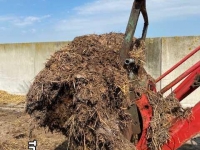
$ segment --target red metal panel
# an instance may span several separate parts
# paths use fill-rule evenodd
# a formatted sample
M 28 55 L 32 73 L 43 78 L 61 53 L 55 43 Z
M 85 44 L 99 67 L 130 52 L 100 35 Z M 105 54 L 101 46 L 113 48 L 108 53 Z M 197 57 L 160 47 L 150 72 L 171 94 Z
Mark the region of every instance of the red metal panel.
M 194 106 L 192 110 L 192 114 L 190 120 L 186 119 L 176 121 L 172 127 L 170 129 L 170 133 L 171 137 L 168 141 L 163 147 L 162 150 L 176 150 L 178 148 L 188 140 L 195 136 L 196 134 L 200 133 L 200 102 Z
M 139 141 L 136 146 L 138 150 L 146 150 L 148 149 L 147 144 L 146 136 L 147 134 L 147 130 L 149 126 L 152 116 L 152 109 L 151 104 L 150 106 L 147 96 L 143 94 L 140 100 L 137 101 L 136 104 L 138 106 L 142 119 L 142 134 Z
M 192 87 L 192 86 L 194 82 L 196 77 L 200 75 L 200 67 L 198 68 L 185 79 L 177 88 L 173 91 L 177 99 L 180 101 L 182 100 L 195 90 L 198 88 L 196 87 Z
M 196 70 L 198 70 L 196 69 L 200 67 L 200 62 L 199 60 L 196 64 L 183 73 L 169 84 L 162 89 L 161 90 L 160 92 L 163 94 L 164 93 L 175 85 L 187 76 L 192 72 Z
M 168 141 L 163 147 L 162 150 L 175 150 L 188 140 L 197 134 L 200 133 L 200 102 L 192 108 L 192 117 L 188 119 L 184 119 L 180 120 L 176 119 L 172 121 L 173 125 L 170 129 L 170 133 L 171 137 Z M 187 76 L 186 80 L 181 83 L 174 91 L 175 95 L 180 101 L 196 89 L 198 87 L 192 87 L 195 77 L 200 74 L 200 61 L 197 63 L 182 74 L 167 86 L 165 88 L 161 90 L 161 93 L 163 93 L 175 85 L 179 82 Z M 148 149 L 147 140 L 147 130 L 152 117 L 152 108 L 149 103 L 148 99 L 146 95 L 142 95 L 141 99 L 136 102 L 137 105 L 139 109 L 142 119 L 143 130 L 139 141 L 136 146 L 138 150 L 146 150 Z M 200 46 L 199 46 L 188 55 L 180 61 L 155 81 L 157 82 L 175 69 L 181 64 L 189 58 L 198 51 L 200 50 Z M 150 83 L 149 82 L 149 87 L 152 91 L 156 92 L 155 87 Z
M 156 83 L 162 79 L 167 75 L 170 73 L 179 66 L 193 55 L 199 51 L 200 51 L 200 46 L 195 49 L 181 60 L 171 68 L 163 74 L 158 78 L 156 79 Z

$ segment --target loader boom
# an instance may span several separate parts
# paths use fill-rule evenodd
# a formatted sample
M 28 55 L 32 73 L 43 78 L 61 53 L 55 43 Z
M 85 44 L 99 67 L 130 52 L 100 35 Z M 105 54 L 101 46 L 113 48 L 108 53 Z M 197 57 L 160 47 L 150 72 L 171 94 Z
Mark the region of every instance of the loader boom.
M 148 17 L 146 9 L 146 0 L 134 0 L 128 23 L 127 26 L 124 39 L 122 45 L 122 46 L 119 52 L 120 58 L 122 64 L 127 70 L 127 71 L 129 78 L 130 83 L 133 83 L 135 75 L 134 74 L 134 70 L 136 70 L 139 68 L 135 63 L 134 59 L 132 59 L 128 58 L 128 54 L 129 52 L 132 48 L 133 42 L 133 38 L 137 25 L 138 20 L 140 13 L 141 12 L 142 12 L 144 23 L 141 40 L 142 39 L 145 40 L 148 26 Z M 141 126 L 139 118 L 138 110 L 136 104 L 131 104 L 131 102 L 129 102 L 135 98 L 135 97 L 134 93 L 130 87 L 129 90 L 129 98 L 127 99 L 128 109 L 128 113 L 131 114 L 132 119 L 135 121 L 131 128 L 123 131 L 123 134 L 129 141 L 133 135 L 132 134 L 136 135 L 141 133 Z M 132 131 L 131 135 L 129 131 L 130 130 Z
M 141 99 L 134 101 L 135 98 L 130 85 L 129 90 L 129 97 L 127 101 L 128 106 L 127 110 L 130 115 L 135 122 L 130 125 L 123 132 L 123 134 L 127 139 L 131 141 L 132 136 L 138 136 L 138 141 L 139 142 L 135 143 L 138 150 L 147 150 L 148 149 L 147 133 L 153 114 L 152 106 L 151 106 L 146 94 L 142 94 Z M 137 41 L 145 40 L 149 23 L 146 8 L 146 0 L 134 0 L 131 12 L 128 23 L 126 29 L 125 36 L 123 41 L 122 46 L 119 52 L 122 65 L 126 68 L 129 78 L 130 84 L 132 84 L 134 80 L 134 71 L 138 66 L 134 62 L 134 58 L 128 58 L 128 52 L 132 49 L 133 43 L 133 38 L 136 28 L 140 12 L 142 13 L 144 21 L 143 31 L 142 32 L 142 37 Z M 164 146 L 163 144 L 162 150 L 174 150 L 181 146 L 182 144 L 196 134 L 200 132 L 200 102 L 193 107 L 191 111 L 193 118 L 189 120 L 187 119 L 179 120 L 175 118 L 173 124 L 170 129 L 170 138 L 168 142 Z M 161 89 L 160 93 L 163 94 L 179 82 L 184 79 L 184 80 L 173 92 L 177 100 L 181 101 L 200 86 L 200 60 L 196 64 L 187 70 L 177 78 L 168 85 L 162 89 Z M 158 82 L 184 62 L 196 53 L 200 51 L 200 46 L 199 46 L 170 69 L 158 78 L 155 82 Z M 149 80 L 148 83 L 148 89 L 156 93 L 156 87 L 155 83 Z M 135 102 L 131 104 L 131 100 Z
M 148 22 L 148 17 L 146 9 L 146 0 L 135 0 L 133 3 L 132 9 L 131 12 L 128 23 L 126 29 L 124 41 L 123 40 L 122 46 L 120 50 L 120 58 L 122 62 L 123 65 L 124 63 L 127 58 L 128 53 L 131 49 L 132 44 L 132 40 L 136 29 L 138 20 L 139 18 L 140 12 L 142 13 L 144 21 L 144 24 L 142 34 L 142 39 L 145 40 L 147 32 L 149 21 Z
M 191 113 L 191 118 L 176 121 L 170 129 L 170 138 L 167 143 L 163 146 L 162 150 L 174 150 L 178 148 L 188 140 L 190 139 L 199 133 L 200 133 L 200 101 L 192 108 Z M 198 62 L 187 70 L 173 81 L 161 90 L 161 93 L 163 93 L 167 91 L 167 90 L 171 88 L 178 83 L 183 79 L 185 80 L 172 92 L 179 101 L 181 101 L 185 98 L 200 86 L 200 61 L 198 61 Z M 198 52 L 200 52 L 200 46 L 195 49 L 178 63 L 171 68 L 173 68 L 177 67 L 187 60 L 188 59 L 194 54 Z M 167 71 L 166 75 L 172 71 L 174 69 L 169 69 L 169 71 Z M 200 98 L 200 97 L 196 96 L 199 98 Z
M 170 134 L 170 138 L 167 143 L 163 145 L 162 150 L 175 150 L 185 143 L 185 142 L 193 137 L 197 134 L 200 133 L 200 100 L 191 110 L 191 117 L 185 119 L 179 120 L 178 121 L 176 117 L 173 121 L 173 124 L 169 130 Z M 177 100 L 181 101 L 200 86 L 200 61 L 199 61 L 169 84 L 164 88 L 161 91 L 161 93 L 164 93 L 178 83 L 183 79 L 184 79 L 180 85 L 170 94 L 174 94 L 177 99 Z M 139 141 L 136 146 L 138 150 L 147 150 L 148 148 L 146 137 L 147 130 L 152 116 L 152 109 L 146 96 L 144 94 L 138 102 L 137 100 L 137 105 L 140 111 L 142 117 L 142 121 L 143 127 L 141 137 Z M 159 81 L 174 70 L 175 69 L 188 59 L 194 54 L 198 52 L 200 52 L 200 46 L 199 46 L 179 62 L 167 71 L 156 80 L 157 82 Z M 144 109 L 146 105 L 147 107 L 148 105 L 148 109 Z

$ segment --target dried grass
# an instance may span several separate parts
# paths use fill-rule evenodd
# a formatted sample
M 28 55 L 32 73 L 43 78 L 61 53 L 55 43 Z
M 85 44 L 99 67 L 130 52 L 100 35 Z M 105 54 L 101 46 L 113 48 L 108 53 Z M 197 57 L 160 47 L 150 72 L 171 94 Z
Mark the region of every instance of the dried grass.
M 148 143 L 150 148 L 153 150 L 153 149 L 157 150 L 161 150 L 164 143 L 165 144 L 167 142 L 170 137 L 170 133 L 169 130 L 173 123 L 178 120 L 181 119 L 189 118 L 191 115 L 191 109 L 189 108 L 184 109 L 181 105 L 179 101 L 177 100 L 173 94 L 172 94 L 166 98 L 162 98 L 164 97 L 159 93 L 148 92 L 148 98 L 150 103 L 153 108 L 153 116 L 150 123 L 150 126 L 147 133 L 148 133 L 147 138 L 150 142 Z
M 17 104 L 23 102 L 25 102 L 25 96 L 19 95 L 10 94 L 4 91 L 0 91 L 0 105 L 7 104 L 12 104 L 10 103 L 15 104 Z

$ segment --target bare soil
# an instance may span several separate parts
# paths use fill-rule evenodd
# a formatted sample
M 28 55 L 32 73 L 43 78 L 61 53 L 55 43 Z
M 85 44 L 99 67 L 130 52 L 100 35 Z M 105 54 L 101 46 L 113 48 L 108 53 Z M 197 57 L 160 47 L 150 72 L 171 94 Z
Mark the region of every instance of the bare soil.
M 67 150 L 67 144 L 68 144 L 65 139 L 65 136 L 60 133 L 56 133 L 56 132 L 52 133 L 47 130 L 48 129 L 40 128 L 36 128 L 33 132 L 32 138 L 29 138 L 29 125 L 30 119 L 29 115 L 25 114 L 23 109 L 24 103 L 22 102 L 23 103 L 17 105 L 13 104 L 12 107 L 5 105 L 1 105 L 0 108 L 0 150 L 21 150 L 28 149 L 28 141 L 38 140 L 37 141 L 37 150 Z M 200 134 L 189 141 L 178 150 L 196 150 L 200 149 Z
M 22 111 L 22 109 L 15 108 L 13 107 L 12 109 L 8 107 L 1 107 L 0 110 L 0 150 L 21 150 L 28 149 L 28 141 L 38 140 L 37 141 L 37 149 L 40 150 L 66 150 L 67 143 L 65 143 L 65 138 L 62 134 L 58 133 L 53 133 L 47 131 L 49 130 L 42 128 L 38 128 L 34 130 L 32 134 L 32 138 L 29 138 L 29 127 L 30 117 Z

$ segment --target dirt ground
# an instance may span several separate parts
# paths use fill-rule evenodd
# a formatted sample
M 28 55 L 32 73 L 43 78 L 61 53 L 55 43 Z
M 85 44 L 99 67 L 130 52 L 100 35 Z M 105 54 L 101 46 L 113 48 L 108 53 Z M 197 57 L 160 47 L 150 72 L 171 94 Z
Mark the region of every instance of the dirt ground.
M 0 102 L 0 150 L 23 150 L 28 149 L 28 141 L 38 140 L 37 141 L 37 150 L 67 150 L 67 143 L 64 136 L 62 134 L 58 133 L 52 133 L 47 130 L 48 129 L 41 128 L 37 128 L 33 131 L 32 138 L 29 138 L 29 133 L 30 129 L 29 126 L 30 122 L 30 118 L 29 115 L 25 114 L 24 111 L 25 102 L 23 101 L 19 102 L 18 100 L 12 103 L 9 103 L 14 100 L 9 100 L 11 101 L 5 101 L 2 103 Z M 178 150 L 196 150 L 200 149 L 200 135 L 187 142 L 188 143 L 184 145 Z M 1 99 L 0 97 L 0 101 L 3 101 Z M 1 98 L 1 93 L 0 96 Z
M 28 141 L 38 140 L 37 141 L 37 150 L 66 150 L 66 147 L 67 143 L 65 143 L 65 137 L 62 135 L 58 133 L 53 133 L 53 134 L 44 129 L 39 128 L 34 130 L 31 139 L 29 139 L 29 127 L 30 117 L 18 108 L 16 108 L 20 110 L 12 109 L 2 109 L 1 107 L 0 112 L 0 150 L 19 150 L 28 149 Z
M 67 150 L 67 142 L 65 141 L 65 137 L 62 134 L 58 133 L 53 133 L 53 134 L 42 128 L 34 129 L 32 137 L 33 138 L 29 139 L 29 125 L 30 117 L 23 112 L 23 105 L 21 104 L 14 107 L 6 106 L 0 107 L 0 150 L 14 150 L 12 149 L 19 150 L 28 149 L 28 141 L 33 141 L 35 138 L 37 141 L 37 150 Z M 192 141 L 186 142 L 189 143 L 184 145 L 178 150 L 195 150 L 200 149 L 200 137 L 196 137 L 191 140 Z

